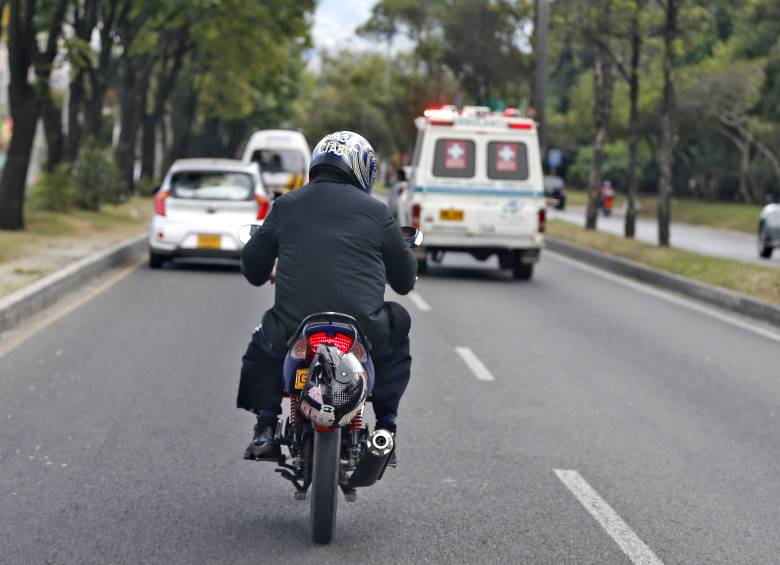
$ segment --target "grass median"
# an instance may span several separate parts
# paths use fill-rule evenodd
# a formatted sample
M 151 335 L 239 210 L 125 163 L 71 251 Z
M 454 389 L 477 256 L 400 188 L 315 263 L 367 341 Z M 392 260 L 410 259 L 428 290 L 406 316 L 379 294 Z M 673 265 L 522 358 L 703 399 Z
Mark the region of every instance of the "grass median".
M 133 197 L 129 201 L 117 206 L 104 205 L 99 212 L 94 212 L 75 209 L 67 212 L 52 212 L 29 209 L 25 213 L 26 229 L 21 231 L 0 231 L 0 297 L 13 292 L 74 261 L 144 232 L 149 222 L 153 207 L 151 197 Z
M 672 221 L 677 222 L 705 226 L 720 229 L 728 229 L 753 234 L 757 233 L 758 218 L 763 207 L 759 205 L 750 205 L 737 203 L 709 202 L 691 199 L 672 198 Z M 640 216 L 645 217 L 656 218 L 657 200 L 654 195 L 641 195 L 639 198 Z M 567 205 L 582 206 L 587 205 L 587 193 L 581 190 L 569 189 L 567 193 Z M 625 195 L 617 193 L 614 205 L 615 210 L 621 211 L 625 204 Z
M 589 231 L 576 225 L 556 220 L 548 222 L 548 236 L 589 248 L 632 260 L 672 273 L 712 285 L 721 287 L 749 295 L 780 306 L 780 269 L 726 259 L 715 258 L 673 248 L 663 248 L 619 236 L 596 231 Z

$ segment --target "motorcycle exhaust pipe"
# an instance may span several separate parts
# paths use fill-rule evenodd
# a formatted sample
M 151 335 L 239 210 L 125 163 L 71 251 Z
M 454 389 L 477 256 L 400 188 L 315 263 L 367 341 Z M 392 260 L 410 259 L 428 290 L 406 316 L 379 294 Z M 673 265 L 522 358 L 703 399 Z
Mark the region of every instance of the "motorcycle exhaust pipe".
M 382 476 L 394 447 L 394 440 L 392 434 L 385 429 L 376 430 L 369 435 L 364 449 L 363 449 L 355 470 L 349 480 L 349 487 L 364 487 L 373 485 Z

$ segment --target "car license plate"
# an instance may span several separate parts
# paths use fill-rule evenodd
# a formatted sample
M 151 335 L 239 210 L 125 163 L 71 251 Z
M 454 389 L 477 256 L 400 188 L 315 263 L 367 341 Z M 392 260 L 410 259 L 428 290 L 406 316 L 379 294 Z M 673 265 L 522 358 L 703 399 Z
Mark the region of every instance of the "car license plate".
M 221 249 L 221 235 L 205 234 L 199 234 L 197 237 L 197 244 L 198 248 L 205 249 Z
M 304 387 L 308 379 L 309 371 L 308 369 L 299 369 L 296 373 L 295 386 L 294 384 L 296 390 L 302 390 Z
M 464 215 L 464 211 L 457 209 L 441 209 L 440 212 L 440 219 L 443 221 L 463 221 Z

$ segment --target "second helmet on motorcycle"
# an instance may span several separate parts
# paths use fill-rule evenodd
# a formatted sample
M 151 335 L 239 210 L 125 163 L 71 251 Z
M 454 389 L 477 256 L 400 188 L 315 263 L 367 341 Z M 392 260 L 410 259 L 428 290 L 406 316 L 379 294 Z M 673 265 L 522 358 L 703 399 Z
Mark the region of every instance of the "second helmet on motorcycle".
M 317 144 L 313 152 L 308 176 L 313 179 L 323 167 L 331 167 L 340 171 L 348 177 L 352 184 L 370 194 L 377 176 L 377 161 L 375 153 L 370 143 L 363 137 L 356 133 L 348 131 L 337 131 L 326 136 Z

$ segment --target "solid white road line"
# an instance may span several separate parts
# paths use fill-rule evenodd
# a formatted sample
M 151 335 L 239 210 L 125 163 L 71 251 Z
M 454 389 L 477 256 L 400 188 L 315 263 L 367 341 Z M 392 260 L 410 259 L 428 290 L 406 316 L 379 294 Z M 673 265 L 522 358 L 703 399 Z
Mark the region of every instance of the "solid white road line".
M 485 381 L 493 381 L 495 380 L 493 376 L 487 368 L 477 357 L 470 348 L 461 346 L 455 346 L 456 351 L 472 371 L 478 380 Z
M 431 311 L 431 306 L 418 294 L 414 291 L 410 291 L 407 296 L 411 301 L 417 308 L 419 310 L 423 312 L 427 312 Z
M 599 495 L 576 470 L 564 470 L 554 469 L 555 474 L 602 527 L 613 539 L 633 563 L 640 565 L 663 565 L 663 563 L 607 503 Z
M 715 308 L 676 295 L 614 274 L 547 250 L 547 254 L 552 256 L 555 261 L 561 262 L 604 279 L 617 283 L 686 308 L 706 315 L 774 341 L 780 343 L 780 334 L 769 329 L 762 327 L 723 313 Z

